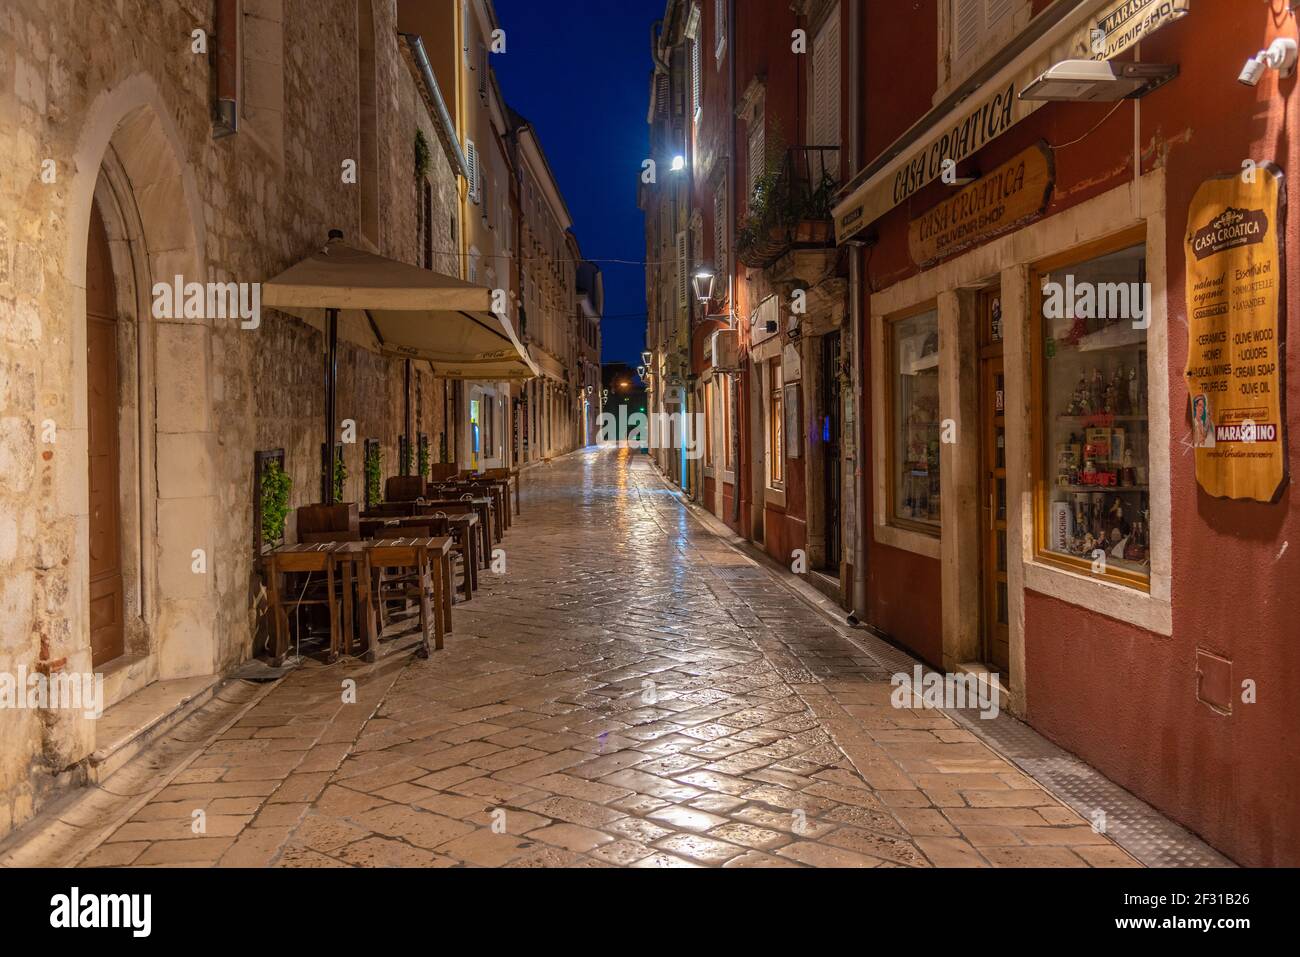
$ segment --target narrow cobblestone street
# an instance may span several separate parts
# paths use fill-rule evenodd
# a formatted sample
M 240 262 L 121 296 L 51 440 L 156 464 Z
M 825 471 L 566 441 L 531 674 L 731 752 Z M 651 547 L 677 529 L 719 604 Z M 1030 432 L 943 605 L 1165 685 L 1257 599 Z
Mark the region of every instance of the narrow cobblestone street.
M 507 572 L 457 611 L 446 648 L 425 662 L 397 652 L 373 666 L 308 664 L 285 679 L 162 781 L 124 768 L 125 788 L 110 778 L 103 795 L 136 794 L 133 812 L 78 856 L 81 865 L 364 866 L 1110 866 L 1135 864 L 1131 857 L 943 713 L 893 709 L 887 670 L 765 569 L 702 527 L 642 459 L 616 452 L 586 452 L 529 472 L 524 483 L 523 513 L 505 541 Z M 346 678 L 357 681 L 355 704 L 343 702 Z M 78 818 L 66 813 L 56 827 L 75 830 Z

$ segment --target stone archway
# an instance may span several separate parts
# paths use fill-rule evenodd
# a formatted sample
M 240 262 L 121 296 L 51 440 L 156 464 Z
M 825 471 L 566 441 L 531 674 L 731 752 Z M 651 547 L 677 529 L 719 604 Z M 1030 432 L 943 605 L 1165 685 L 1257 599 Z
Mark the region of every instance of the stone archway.
M 212 674 L 217 661 L 216 612 L 210 540 L 215 498 L 211 467 L 210 328 L 206 321 L 156 319 L 151 315 L 152 284 L 180 275 L 189 280 L 206 281 L 203 206 L 179 133 L 152 78 L 139 73 L 95 98 L 73 154 L 66 219 L 68 230 L 64 277 L 68 291 L 67 401 L 71 422 L 60 434 L 63 490 L 57 501 L 58 518 L 75 529 L 68 559 L 77 573 L 70 578 L 64 656 L 69 671 L 90 672 L 88 581 L 83 569 L 89 524 L 87 476 L 86 255 L 92 210 L 99 210 L 108 238 L 119 320 L 120 418 L 124 566 L 127 570 L 128 652 L 116 666 L 105 666 L 108 702 L 155 680 Z M 80 761 L 94 735 L 89 727 L 60 727 L 83 716 L 53 713 L 46 740 L 52 753 Z M 193 572 L 195 549 L 205 551 L 206 574 Z

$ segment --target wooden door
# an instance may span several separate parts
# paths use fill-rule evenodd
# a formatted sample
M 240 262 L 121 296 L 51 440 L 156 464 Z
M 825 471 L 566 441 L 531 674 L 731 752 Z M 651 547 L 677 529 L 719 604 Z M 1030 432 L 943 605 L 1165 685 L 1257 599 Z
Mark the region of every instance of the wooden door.
M 982 634 L 985 661 L 1006 676 L 1009 665 L 1008 517 L 1006 441 L 1006 393 L 1002 349 L 1000 296 L 993 292 L 981 295 L 981 313 L 983 329 L 981 353 L 982 481 L 983 503 Z
M 88 405 L 90 631 L 93 666 L 97 667 L 124 654 L 123 590 L 119 477 L 119 380 L 115 290 L 106 232 L 97 207 L 92 210 L 87 252 L 87 371 Z

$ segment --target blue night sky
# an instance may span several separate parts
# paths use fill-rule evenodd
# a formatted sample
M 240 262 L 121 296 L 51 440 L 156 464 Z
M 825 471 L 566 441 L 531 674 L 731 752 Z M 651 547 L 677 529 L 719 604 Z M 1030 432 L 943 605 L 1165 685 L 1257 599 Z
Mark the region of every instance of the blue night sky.
M 492 59 L 506 102 L 533 123 L 573 217 L 575 234 L 585 257 L 598 261 L 603 272 L 606 296 L 602 359 L 638 365 L 645 334 L 644 222 L 636 201 L 638 179 L 648 148 L 647 111 L 651 24 L 663 14 L 664 0 L 562 0 L 558 3 L 541 3 L 536 0 L 494 0 L 498 17 L 507 37 L 507 52 Z M 599 261 L 605 259 L 631 260 L 634 266 Z

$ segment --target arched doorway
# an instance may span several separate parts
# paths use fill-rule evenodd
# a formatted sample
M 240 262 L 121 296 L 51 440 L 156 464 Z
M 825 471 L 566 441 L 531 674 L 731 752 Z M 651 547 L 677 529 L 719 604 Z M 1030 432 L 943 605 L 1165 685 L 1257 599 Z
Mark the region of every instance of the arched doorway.
M 88 554 L 90 640 L 92 665 L 96 670 L 125 654 L 124 595 L 120 467 L 119 400 L 120 375 L 118 350 L 117 299 L 108 235 L 97 202 L 92 210 L 86 253 L 86 332 L 87 437 L 89 517 Z
M 158 318 L 151 315 L 154 283 L 205 279 L 203 207 L 182 138 L 152 78 L 139 73 L 96 98 L 77 143 L 69 192 L 69 231 L 66 274 L 74 319 L 67 380 L 74 424 L 61 442 L 74 493 L 66 498 L 67 514 L 82 530 L 81 553 L 69 556 L 79 565 L 78 599 L 69 603 L 70 660 L 104 675 L 107 706 L 156 680 L 211 675 L 222 667 L 216 596 L 210 571 L 218 551 L 210 375 L 211 329 L 208 321 Z

